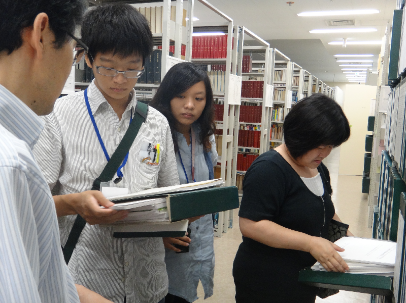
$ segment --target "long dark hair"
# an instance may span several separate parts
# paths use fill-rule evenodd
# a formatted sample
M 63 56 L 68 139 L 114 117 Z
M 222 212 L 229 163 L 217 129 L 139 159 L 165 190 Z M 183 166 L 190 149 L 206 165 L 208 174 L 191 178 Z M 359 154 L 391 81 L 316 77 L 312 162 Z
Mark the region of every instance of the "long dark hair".
M 184 62 L 175 65 L 168 71 L 161 83 L 150 105 L 162 113 L 167 119 L 171 129 L 175 150 L 178 151 L 176 124 L 177 121 L 171 111 L 170 103 L 172 99 L 188 90 L 191 87 L 197 83 L 203 81 L 206 89 L 206 105 L 201 115 L 195 123 L 200 127 L 200 142 L 206 150 L 210 150 L 211 146 L 209 138 L 215 131 L 214 117 L 213 94 L 209 78 L 206 72 L 193 63 L 188 62 Z

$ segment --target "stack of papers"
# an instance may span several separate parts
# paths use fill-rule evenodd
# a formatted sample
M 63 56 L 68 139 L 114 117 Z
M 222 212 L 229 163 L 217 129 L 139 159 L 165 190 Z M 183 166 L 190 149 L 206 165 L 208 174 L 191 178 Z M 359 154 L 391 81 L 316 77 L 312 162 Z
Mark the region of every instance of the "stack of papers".
M 343 252 L 338 252 L 349 267 L 348 273 L 359 274 L 365 274 L 389 276 L 394 276 L 394 269 L 396 258 L 396 242 L 386 241 L 382 240 L 351 237 L 343 237 L 334 243 L 346 250 Z M 312 268 L 312 270 L 319 271 L 326 271 L 318 261 Z

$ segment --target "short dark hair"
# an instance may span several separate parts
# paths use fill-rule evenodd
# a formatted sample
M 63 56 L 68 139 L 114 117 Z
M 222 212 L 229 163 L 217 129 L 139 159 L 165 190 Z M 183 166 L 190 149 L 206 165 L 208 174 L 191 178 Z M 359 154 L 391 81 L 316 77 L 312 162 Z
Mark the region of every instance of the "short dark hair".
M 70 38 L 66 33 L 74 33 L 75 28 L 80 22 L 86 7 L 86 0 L 0 0 L 0 52 L 7 50 L 9 55 L 15 50 L 22 46 L 22 34 L 24 29 L 33 25 L 34 20 L 39 13 L 47 13 L 49 20 L 49 25 L 55 36 L 54 44 L 56 48 L 61 48 Z
M 291 110 L 286 117 L 283 125 L 284 141 L 289 152 L 294 159 L 302 156 L 309 151 L 322 145 L 331 145 L 336 147 L 347 141 L 350 135 L 350 128 L 349 123 L 340 105 L 334 100 L 322 94 L 318 93 L 305 98 L 298 102 Z
M 176 120 L 171 111 L 171 107 L 170 103 L 172 99 L 188 90 L 191 87 L 197 83 L 203 81 L 206 89 L 206 105 L 201 115 L 195 123 L 200 127 L 200 141 L 206 150 L 210 150 L 211 146 L 209 138 L 215 132 L 214 115 L 214 107 L 213 92 L 211 87 L 210 80 L 206 72 L 196 65 L 189 62 L 183 62 L 175 65 L 168 71 L 158 89 L 150 105 L 155 108 L 163 114 L 167 119 L 171 129 L 175 150 L 176 152 L 178 149 L 176 131 Z
M 122 3 L 108 4 L 96 7 L 90 10 L 85 14 L 81 32 L 81 39 L 89 48 L 89 59 L 92 64 L 97 53 L 105 53 L 112 52 L 123 57 L 127 57 L 136 54 L 142 56 L 144 65 L 146 58 L 151 54 L 153 45 L 152 34 L 147 21 L 145 17 L 131 5 Z

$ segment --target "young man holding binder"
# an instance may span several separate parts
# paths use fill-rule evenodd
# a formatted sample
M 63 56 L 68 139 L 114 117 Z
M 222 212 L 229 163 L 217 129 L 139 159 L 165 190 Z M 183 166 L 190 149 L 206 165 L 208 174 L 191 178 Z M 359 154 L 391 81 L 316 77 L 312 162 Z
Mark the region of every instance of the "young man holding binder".
M 127 137 L 127 129 L 144 119 L 137 135 L 121 160 L 110 185 L 128 189 L 132 193 L 152 188 L 179 184 L 172 138 L 169 125 L 165 117 L 153 108 L 149 108 L 146 116 L 142 109 L 142 103 L 138 104 L 133 87 L 142 73 L 145 60 L 152 51 L 152 35 L 146 19 L 130 5 L 118 4 L 100 6 L 88 12 L 82 26 L 82 39 L 86 47 L 86 63 L 92 68 L 95 78 L 86 90 L 63 98 L 57 101 L 53 112 L 45 118 L 46 124 L 45 130 L 35 148 L 35 154 L 55 195 L 61 195 L 83 192 L 97 185 L 95 181 L 98 177 L 104 181 L 110 181 L 102 178 L 107 163 L 112 163 L 117 146 Z M 163 301 L 168 289 L 168 282 L 164 259 L 165 254 L 162 238 L 114 238 L 112 228 L 107 226 L 86 224 L 81 233 L 69 263 L 69 268 L 76 282 L 89 288 L 115 302 L 136 302 L 155 303 Z M 66 244 L 75 221 L 75 216 L 69 216 L 59 220 L 62 246 Z M 154 156 L 159 151 L 159 157 Z

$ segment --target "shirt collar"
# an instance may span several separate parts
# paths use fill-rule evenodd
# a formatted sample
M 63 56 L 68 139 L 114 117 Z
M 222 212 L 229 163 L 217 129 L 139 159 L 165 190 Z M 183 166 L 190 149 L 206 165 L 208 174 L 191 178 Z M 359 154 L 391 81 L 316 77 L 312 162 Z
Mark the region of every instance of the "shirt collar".
M 0 124 L 19 139 L 25 141 L 32 149 L 38 139 L 44 126 L 44 121 L 23 102 L 7 89 L 4 86 L 0 85 Z
M 90 107 L 92 111 L 93 115 L 97 115 L 97 114 L 103 107 L 108 105 L 108 103 L 106 99 L 98 88 L 95 83 L 95 79 L 93 79 L 93 80 L 89 86 L 87 91 Z M 136 104 L 137 103 L 135 90 L 133 88 L 132 92 L 132 96 L 131 100 L 126 109 L 124 112 L 123 117 L 125 116 L 127 112 L 131 112 L 131 109 L 134 112 Z

